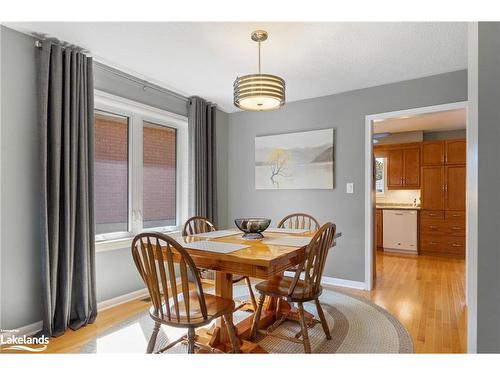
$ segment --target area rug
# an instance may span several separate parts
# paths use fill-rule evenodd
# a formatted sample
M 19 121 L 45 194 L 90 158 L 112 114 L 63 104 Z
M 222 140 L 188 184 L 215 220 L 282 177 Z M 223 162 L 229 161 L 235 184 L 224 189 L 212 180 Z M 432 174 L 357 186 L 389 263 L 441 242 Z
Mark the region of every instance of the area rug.
M 332 339 L 327 341 L 320 323 L 309 329 L 309 336 L 313 353 L 413 353 L 411 336 L 402 324 L 384 309 L 361 297 L 355 296 L 337 290 L 325 289 L 320 299 L 331 333 Z M 79 349 L 81 353 L 144 353 L 153 329 L 153 322 L 146 310 L 145 312 L 118 323 Z M 303 345 L 270 336 L 260 336 L 258 340 L 259 345 L 269 353 L 303 353 Z M 186 334 L 186 330 L 162 326 L 156 344 L 155 350 L 164 347 L 170 342 Z M 300 326 L 295 322 L 287 321 L 278 327 L 275 332 L 282 335 L 292 336 L 300 331 Z M 234 299 L 239 300 L 246 300 L 246 285 L 237 285 L 234 291 Z M 186 353 L 187 349 L 186 345 L 178 344 L 165 353 Z M 238 311 L 233 315 L 236 323 L 247 317 L 249 312 Z M 304 308 L 317 317 L 316 309 L 313 303 L 305 303 Z

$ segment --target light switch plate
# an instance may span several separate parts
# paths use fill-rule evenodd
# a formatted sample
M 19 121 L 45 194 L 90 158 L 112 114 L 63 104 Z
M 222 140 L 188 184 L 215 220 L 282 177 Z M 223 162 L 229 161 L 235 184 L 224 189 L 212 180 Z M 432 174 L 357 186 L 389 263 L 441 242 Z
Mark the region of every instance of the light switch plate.
M 346 193 L 349 194 L 353 194 L 354 192 L 354 184 L 352 183 L 347 183 L 346 186 Z

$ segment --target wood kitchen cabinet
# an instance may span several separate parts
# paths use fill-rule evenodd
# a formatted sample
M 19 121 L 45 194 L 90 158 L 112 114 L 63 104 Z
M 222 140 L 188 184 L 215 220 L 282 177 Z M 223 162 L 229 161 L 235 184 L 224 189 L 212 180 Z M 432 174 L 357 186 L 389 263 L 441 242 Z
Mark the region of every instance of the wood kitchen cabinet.
M 422 149 L 421 190 L 420 238 L 420 249 L 422 253 L 449 255 L 465 257 L 465 236 L 466 232 L 465 223 L 466 193 L 466 144 L 464 139 L 431 142 L 424 142 Z
M 422 143 L 422 158 L 421 162 L 422 166 L 441 165 L 466 164 L 466 139 L 449 139 L 451 140 L 435 141 L 426 141 Z
M 449 165 L 454 164 L 466 164 L 466 139 L 455 139 L 453 140 L 445 140 L 445 164 Z
M 420 188 L 420 147 L 406 147 L 402 146 L 402 148 L 389 149 L 387 152 L 387 164 L 388 162 L 387 171 L 387 183 L 388 189 L 416 189 Z
M 428 166 L 422 167 L 421 200 L 421 208 L 428 210 L 465 210 L 465 198 L 466 190 L 465 185 L 466 173 L 466 169 L 465 165 L 457 165 L 455 166 Z

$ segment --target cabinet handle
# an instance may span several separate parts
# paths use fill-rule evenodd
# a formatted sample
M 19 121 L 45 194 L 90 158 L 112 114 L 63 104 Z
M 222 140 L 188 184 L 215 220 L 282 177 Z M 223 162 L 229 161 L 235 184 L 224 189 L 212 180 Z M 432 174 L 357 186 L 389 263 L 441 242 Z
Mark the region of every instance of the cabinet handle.
M 453 243 L 452 246 L 455 247 L 461 247 L 461 245 L 456 243 Z
M 437 216 L 437 215 L 433 213 L 429 213 L 428 216 L 434 217 Z
M 459 217 L 461 215 L 458 214 L 454 214 L 451 216 L 455 217 Z
M 431 242 L 428 243 L 431 245 L 437 245 L 440 243 L 436 242 L 431 241 Z
M 430 225 L 429 228 L 431 229 L 435 229 L 438 227 L 435 225 Z
M 460 230 L 463 228 L 459 227 L 455 227 L 457 226 L 451 228 L 454 230 Z

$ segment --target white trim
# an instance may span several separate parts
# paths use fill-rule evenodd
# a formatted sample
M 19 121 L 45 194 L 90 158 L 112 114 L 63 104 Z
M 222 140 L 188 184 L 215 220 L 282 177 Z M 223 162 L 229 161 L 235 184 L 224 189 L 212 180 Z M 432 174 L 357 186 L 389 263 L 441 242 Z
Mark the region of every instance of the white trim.
M 355 289 L 366 290 L 364 282 L 350 280 L 330 277 L 326 276 L 322 276 L 321 281 L 322 284 L 330 286 L 335 286 L 346 287 Z M 285 276 L 292 277 L 296 274 L 292 271 L 285 271 L 284 274 Z
M 43 321 L 39 321 L 28 325 L 17 328 L 11 331 L 18 331 L 14 333 L 17 336 L 21 335 L 25 335 L 29 336 L 34 334 L 42 330 L 43 326 Z
M 104 252 L 117 250 L 121 249 L 125 249 L 129 250 L 133 241 L 133 237 L 125 237 L 127 238 L 115 239 L 111 240 L 99 241 L 95 243 L 95 253 L 100 253 Z M 174 231 L 160 232 L 167 235 L 179 234 L 181 231 Z M 144 230 L 149 231 L 150 229 Z
M 98 312 L 100 312 L 119 305 L 137 299 L 143 298 L 149 295 L 147 287 L 139 290 L 132 292 L 119 296 L 103 301 L 97 304 Z
M 404 110 L 368 115 L 365 118 L 365 282 L 367 291 L 373 289 L 373 212 L 375 200 L 374 197 L 375 193 L 373 187 L 373 174 L 372 151 L 373 145 L 372 140 L 373 124 L 374 120 L 391 119 L 402 117 L 413 116 L 429 113 L 460 109 L 467 109 L 468 105 L 467 101 L 458 102 L 432 106 L 415 108 Z M 469 203 L 467 200 L 467 212 L 469 209 Z M 467 130 L 469 130 L 469 123 L 467 120 Z M 466 236 L 468 236 L 468 228 L 466 228 Z
M 147 288 L 145 288 L 132 292 L 119 296 L 103 301 L 97 304 L 98 313 L 104 311 L 108 309 L 133 300 L 143 298 L 149 295 Z M 34 323 L 14 329 L 13 331 L 17 331 L 15 335 L 32 335 L 42 330 L 43 326 L 43 321 L 39 321 Z
M 322 284 L 334 286 L 338 286 L 351 288 L 355 289 L 366 290 L 366 286 L 364 282 L 350 280 L 323 276 L 322 279 Z

